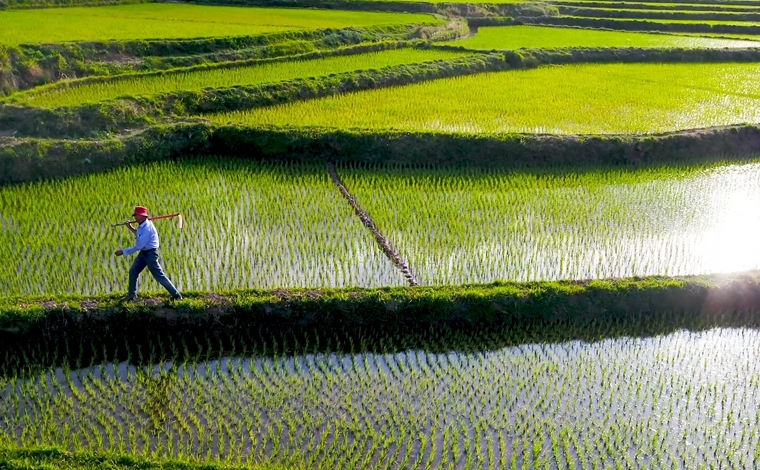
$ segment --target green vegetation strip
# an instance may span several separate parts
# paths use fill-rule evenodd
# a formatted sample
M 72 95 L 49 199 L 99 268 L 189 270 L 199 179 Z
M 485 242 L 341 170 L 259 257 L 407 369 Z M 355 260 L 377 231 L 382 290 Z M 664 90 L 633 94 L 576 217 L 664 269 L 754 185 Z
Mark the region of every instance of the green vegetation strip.
M 743 159 L 759 153 L 760 128 L 751 125 L 680 132 L 660 135 L 560 136 L 521 134 L 468 135 L 445 133 L 411 133 L 403 131 L 343 131 L 331 129 L 242 127 L 199 124 L 178 124 L 169 126 L 156 126 L 125 137 L 93 140 L 6 139 L 0 151 L 0 183 L 4 185 L 94 173 L 126 165 L 187 158 L 191 155 L 223 155 L 259 161 L 298 161 L 323 165 L 328 157 L 340 162 L 356 162 L 377 164 L 498 165 L 504 168 L 532 168 L 550 165 L 621 165 L 700 164 L 725 160 L 731 154 Z
M 575 322 L 616 321 L 673 315 L 680 318 L 708 320 L 757 312 L 760 298 L 757 272 L 742 274 L 684 278 L 640 278 L 613 280 L 518 283 L 436 287 L 390 287 L 375 289 L 287 289 L 222 292 L 210 294 L 189 292 L 182 301 L 167 301 L 165 295 L 123 304 L 116 295 L 95 297 L 55 296 L 0 299 L 0 333 L 7 349 L 44 333 L 61 339 L 68 335 L 80 334 L 97 335 L 99 331 L 121 331 L 125 334 L 153 331 L 180 331 L 191 325 L 236 328 L 241 332 L 249 328 L 270 327 L 285 330 L 298 330 L 363 327 L 384 330 L 407 327 L 421 332 L 432 325 L 472 325 L 529 324 L 533 322 Z
M 527 24 L 571 26 L 593 28 L 604 28 L 614 30 L 641 31 L 684 32 L 695 32 L 741 34 L 760 34 L 760 23 L 747 23 L 700 20 L 689 21 L 685 20 L 660 20 L 597 18 L 564 16 L 560 17 L 547 17 L 533 18 L 523 17 L 519 20 Z M 495 19 L 484 18 L 475 23 L 470 24 L 485 25 L 498 25 L 502 23 Z
M 50 470 L 54 468 L 62 470 L 284 470 L 288 467 L 273 465 L 258 465 L 198 464 L 182 461 L 163 460 L 159 462 L 125 455 L 97 452 L 72 452 L 52 447 L 42 447 L 34 446 L 34 448 L 0 448 L 0 470 Z
M 247 86 L 263 83 L 290 80 L 356 71 L 378 69 L 404 64 L 412 64 L 421 62 L 450 59 L 463 56 L 465 52 L 444 51 L 405 48 L 378 52 L 295 61 L 270 62 L 258 65 L 229 67 L 185 72 L 173 72 L 143 76 L 137 75 L 84 84 L 60 85 L 40 91 L 32 91 L 14 99 L 16 103 L 37 107 L 51 108 L 73 106 L 111 100 L 119 97 L 148 96 L 164 93 L 200 90 L 206 88 L 223 88 L 235 86 Z
M 754 5 L 736 5 L 724 3 L 725 2 L 703 4 L 643 2 L 596 1 L 574 0 L 572 1 L 558 1 L 552 3 L 560 7 L 569 6 L 587 8 L 615 8 L 626 9 L 649 10 L 669 10 L 702 11 L 755 12 L 760 11 L 760 4 Z
M 472 134 L 493 133 L 592 134 L 652 133 L 744 123 L 760 123 L 760 94 L 753 93 L 760 64 L 642 64 L 638 65 L 575 65 L 481 74 L 436 80 L 397 88 L 366 91 L 264 108 L 212 115 L 212 122 L 288 126 L 325 126 L 339 128 L 395 129 L 419 132 L 446 132 Z
M 92 8 L 76 8 L 10 11 L 0 11 L 0 44 L 13 45 L 26 43 L 170 38 L 193 38 L 213 36 L 247 36 L 268 32 L 289 30 L 355 27 L 386 24 L 407 24 L 432 23 L 438 21 L 429 15 L 389 13 L 306 10 L 300 9 L 249 8 L 160 3 L 111 6 Z
M 716 22 L 720 24 L 742 24 L 756 25 L 760 17 L 760 13 L 746 12 L 737 13 L 729 12 L 703 11 L 696 12 L 690 11 L 666 11 L 654 10 L 644 11 L 636 9 L 605 9 L 561 8 L 560 12 L 564 15 L 577 17 L 632 19 L 650 19 L 656 21 L 663 20 L 667 22 L 672 20 L 690 23 L 701 22 L 709 24 Z
M 481 27 L 474 36 L 461 40 L 446 43 L 470 49 L 489 50 L 529 48 L 608 47 L 669 48 L 735 48 L 760 47 L 760 42 L 692 37 L 681 37 L 674 35 L 638 33 L 634 32 L 600 31 L 570 28 L 525 26 L 506 26 L 502 27 Z

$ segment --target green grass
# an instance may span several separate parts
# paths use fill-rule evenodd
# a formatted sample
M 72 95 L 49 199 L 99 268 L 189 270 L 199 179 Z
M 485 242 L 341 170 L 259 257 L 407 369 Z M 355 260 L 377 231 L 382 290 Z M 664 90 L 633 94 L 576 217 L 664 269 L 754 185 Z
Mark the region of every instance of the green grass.
M 287 467 L 268 465 L 255 465 L 237 466 L 221 464 L 211 465 L 198 465 L 186 462 L 170 461 L 155 462 L 148 459 L 139 459 L 129 456 L 114 454 L 100 454 L 85 452 L 71 452 L 49 447 L 35 447 L 27 449 L 16 449 L 12 448 L 0 449 L 0 469 L 7 470 L 151 470 L 224 470 L 286 470 Z
M 394 129 L 478 134 L 519 132 L 560 134 L 587 133 L 650 133 L 760 121 L 760 96 L 756 85 L 760 66 L 752 64 L 620 64 L 600 65 L 555 66 L 527 70 L 498 72 L 436 80 L 398 88 L 373 90 L 252 110 L 212 115 L 212 121 L 264 125 L 324 126 L 346 128 Z
M 669 3 L 661 2 L 634 2 L 614 0 L 573 0 L 569 2 L 560 1 L 556 2 L 549 2 L 561 6 L 575 6 L 575 4 L 596 3 L 622 4 L 633 6 L 644 6 L 656 9 L 660 7 L 682 7 L 686 9 L 689 7 L 713 7 L 721 9 L 748 10 L 760 10 L 760 4 L 754 5 L 743 5 L 725 4 L 721 2 L 715 2 L 708 4 Z
M 751 208 L 760 203 L 760 163 L 727 166 L 614 171 L 525 173 L 496 170 L 373 168 L 341 171 L 344 183 L 414 270 L 422 285 L 444 285 L 489 282 L 499 279 L 528 281 L 552 279 L 581 279 L 655 275 L 678 275 L 760 269 L 760 252 L 753 248 L 755 235 L 760 229 L 760 217 Z
M 718 38 L 739 39 L 741 40 L 756 41 L 760 41 L 760 35 L 742 34 L 713 33 L 701 33 L 679 32 L 673 32 L 668 34 L 670 34 L 695 37 Z
M 760 439 L 755 431 L 757 397 L 760 392 L 760 366 L 752 352 L 760 348 L 760 333 L 754 329 L 724 328 L 701 332 L 681 331 L 661 336 L 552 343 L 535 340 L 535 333 L 524 327 L 444 332 L 437 330 L 411 335 L 366 332 L 351 345 L 357 352 L 330 352 L 342 346 L 330 335 L 309 335 L 299 338 L 241 333 L 225 343 L 210 335 L 198 342 L 149 336 L 140 347 L 119 346 L 120 357 L 106 352 L 107 360 L 93 362 L 74 356 L 67 357 L 62 368 L 52 364 L 62 359 L 40 347 L 31 355 L 6 354 L 1 365 L 36 364 L 23 375 L 0 375 L 0 443 L 5 447 L 33 447 L 49 445 L 93 456 L 109 451 L 158 462 L 168 459 L 227 465 L 258 464 L 309 469 L 492 468 L 552 468 L 595 468 L 679 468 L 684 460 L 697 468 L 751 468 Z M 101 343 L 92 340 L 67 347 L 101 352 Z M 604 321 L 595 330 L 624 334 L 614 322 Z M 186 358 L 176 358 L 183 351 L 190 351 Z M 261 354 L 264 347 L 275 353 Z
M 457 45 L 470 49 L 483 50 L 527 48 L 593 47 L 636 47 L 659 48 L 727 48 L 760 47 L 760 42 L 736 40 L 715 39 L 659 34 L 628 32 L 585 30 L 587 29 L 528 26 L 505 26 L 503 27 L 481 27 L 474 36 L 462 40 L 448 42 L 452 45 Z
M 714 25 L 737 26 L 760 26 L 760 22 L 752 21 L 737 21 L 727 20 L 723 21 L 719 20 L 702 20 L 698 19 L 692 20 L 674 20 L 660 19 L 638 18 L 601 18 L 589 17 L 566 15 L 562 15 L 561 18 L 574 18 L 588 20 L 621 21 L 621 22 L 644 21 L 653 23 L 672 24 L 701 24 Z
M 117 258 L 112 253 L 117 249 L 133 245 L 134 239 L 124 227 L 108 227 L 127 218 L 134 205 L 147 205 L 154 214 L 183 212 L 184 226 L 181 231 L 174 221 L 157 221 L 167 273 L 183 290 L 216 290 L 247 286 L 268 288 L 309 286 L 318 287 L 404 285 L 404 278 L 376 247 L 374 240 L 330 181 L 323 166 L 260 166 L 253 162 L 209 162 L 165 163 L 120 169 L 109 173 L 54 182 L 0 188 L 0 261 L 9 267 L 0 273 L 0 291 L 6 294 L 77 293 L 81 294 L 119 292 L 125 289 L 131 259 Z M 146 271 L 142 290 L 157 291 L 161 289 Z
M 333 28 L 357 27 L 386 24 L 407 24 L 436 22 L 432 16 L 420 14 L 361 12 L 330 10 L 259 8 L 190 5 L 185 4 L 152 3 L 145 4 L 82 8 L 65 8 L 10 11 L 0 11 L 0 44 L 13 45 L 24 43 L 181 38 L 224 36 L 247 36 L 276 31 Z
M 465 53 L 431 50 L 423 50 L 406 48 L 354 55 L 328 57 L 301 61 L 269 62 L 263 64 L 240 67 L 230 67 L 157 74 L 136 75 L 81 84 L 76 83 L 59 85 L 39 91 L 32 91 L 16 97 L 15 101 L 21 104 L 37 107 L 51 108 L 73 106 L 110 100 L 118 97 L 135 96 L 147 96 L 178 91 L 192 91 L 207 88 L 221 88 L 250 85 L 334 74 L 359 70 L 368 70 L 404 64 L 408 64 L 461 57 Z

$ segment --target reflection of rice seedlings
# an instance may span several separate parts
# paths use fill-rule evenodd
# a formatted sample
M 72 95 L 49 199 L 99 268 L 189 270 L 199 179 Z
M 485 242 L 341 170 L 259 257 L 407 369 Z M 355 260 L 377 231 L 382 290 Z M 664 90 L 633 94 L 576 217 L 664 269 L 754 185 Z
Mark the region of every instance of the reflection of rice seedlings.
M 224 345 L 211 338 L 193 345 L 182 339 L 149 340 L 131 356 L 144 358 L 134 364 L 107 355 L 105 362 L 88 357 L 73 358 L 80 368 L 52 368 L 22 375 L 0 374 L 0 446 L 53 446 L 92 452 L 110 451 L 154 459 L 176 458 L 189 461 L 279 465 L 322 469 L 337 468 L 419 469 L 673 467 L 686 460 L 697 466 L 728 468 L 751 467 L 760 439 L 754 425 L 760 418 L 755 406 L 760 396 L 760 371 L 754 353 L 760 346 L 760 334 L 754 330 L 718 329 L 700 333 L 681 332 L 653 338 L 605 340 L 590 344 L 576 341 L 557 344 L 527 342 L 517 346 L 478 350 L 471 347 L 524 332 L 508 330 L 451 334 L 449 353 L 425 332 L 409 344 L 430 343 L 431 351 L 404 349 L 392 335 L 361 339 L 366 348 L 353 353 L 327 353 L 312 346 L 329 341 L 327 335 L 294 341 L 280 336 L 263 344 L 255 337 L 241 336 L 220 355 Z M 50 363 L 55 355 L 38 348 L 24 359 L 30 363 Z M 0 371 L 21 360 L 10 351 L 0 360 Z M 277 352 L 262 356 L 261 348 Z M 172 351 L 189 351 L 174 357 Z

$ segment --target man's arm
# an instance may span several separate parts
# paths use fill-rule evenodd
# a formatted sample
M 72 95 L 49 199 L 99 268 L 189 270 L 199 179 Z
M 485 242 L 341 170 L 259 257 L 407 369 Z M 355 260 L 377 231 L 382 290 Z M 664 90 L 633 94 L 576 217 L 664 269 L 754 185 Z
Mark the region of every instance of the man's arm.
M 136 235 L 136 229 L 132 226 L 132 222 L 130 221 L 125 221 L 124 225 L 134 234 L 132 235 Z
M 151 237 L 149 233 L 143 233 L 141 237 L 138 237 L 134 246 L 117 251 L 116 253 L 117 257 L 122 255 L 127 256 L 138 251 L 140 251 L 145 248 Z M 133 229 L 130 224 L 129 228 L 136 234 L 136 230 Z

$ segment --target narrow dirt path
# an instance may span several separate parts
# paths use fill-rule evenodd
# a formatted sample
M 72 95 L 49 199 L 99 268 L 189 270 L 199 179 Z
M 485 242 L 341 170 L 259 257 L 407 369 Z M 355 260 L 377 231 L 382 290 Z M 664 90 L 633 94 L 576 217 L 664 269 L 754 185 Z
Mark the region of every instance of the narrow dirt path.
M 332 162 L 328 162 L 327 165 L 329 175 L 333 182 L 352 207 L 357 215 L 365 226 L 370 230 L 379 245 L 385 254 L 402 273 L 406 278 L 410 286 L 419 286 L 418 281 L 407 264 L 393 248 L 387 239 L 379 230 L 369 215 L 360 207 L 355 199 L 349 192 L 342 182 L 336 170 L 335 166 Z

